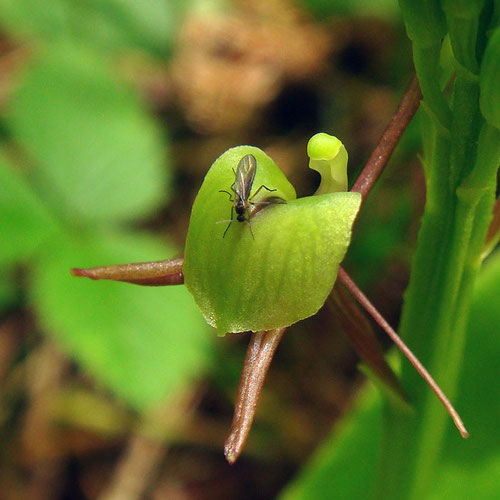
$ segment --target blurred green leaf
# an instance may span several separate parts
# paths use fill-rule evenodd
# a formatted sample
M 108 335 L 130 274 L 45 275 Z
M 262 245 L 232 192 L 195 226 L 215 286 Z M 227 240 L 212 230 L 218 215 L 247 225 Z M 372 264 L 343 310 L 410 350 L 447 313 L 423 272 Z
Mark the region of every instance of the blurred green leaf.
M 50 38 L 56 37 L 57 35 L 68 34 L 70 29 L 70 18 L 68 0 L 52 0 L 49 2 L 40 2 L 36 0 L 3 0 L 0 3 L 0 24 L 15 36 L 19 36 L 23 37 L 35 35 Z
M 36 0 L 3 0 L 0 4 L 0 24 L 15 37 L 38 37 L 51 41 L 60 41 L 66 39 L 73 39 L 103 49 L 123 49 L 140 48 L 159 55 L 164 54 L 169 50 L 179 23 L 181 11 L 185 8 L 188 2 L 157 0 L 149 0 L 145 3 L 132 0 L 87 0 L 83 2 L 77 2 L 73 0 L 52 0 L 48 2 L 40 2 Z
M 4 268 L 0 268 L 0 313 L 6 309 L 14 303 L 18 297 L 18 293 L 19 291 L 14 280 L 14 276 L 12 272 L 10 272 Z
M 470 499 L 493 500 L 500 497 L 500 459 L 497 455 L 488 460 L 473 464 L 472 462 L 465 467 L 462 463 L 448 464 L 444 464 L 439 470 L 439 479 L 429 496 L 429 500 L 458 499 L 468 500 Z
M 41 324 L 47 334 L 54 336 L 82 367 L 90 372 L 93 377 L 139 410 L 161 401 L 206 367 L 210 336 L 190 294 L 182 286 L 157 288 L 137 287 L 122 283 L 98 282 L 75 278 L 70 275 L 70 267 L 165 259 L 171 252 L 156 240 L 142 235 L 94 235 L 72 242 L 63 239 L 53 242 L 36 263 L 32 283 L 31 298 Z
M 168 49 L 173 40 L 174 34 L 180 22 L 180 13 L 189 3 L 188 1 L 170 0 L 149 0 L 145 2 L 138 2 L 134 0 L 91 0 L 89 10 L 93 9 L 96 17 L 100 17 L 107 26 L 111 26 L 133 45 L 161 53 Z M 88 28 L 92 31 L 92 24 Z
M 456 435 L 452 426 L 449 426 L 445 450 L 448 459 L 465 463 L 476 463 L 480 460 L 500 454 L 500 441 L 494 438 L 498 432 L 498 423 L 500 412 L 500 379 L 498 375 L 498 361 L 500 357 L 500 337 L 499 333 L 500 317 L 500 251 L 496 251 L 485 264 L 476 282 L 473 301 L 469 318 L 467 338 L 459 388 L 457 405 L 471 435 L 470 439 L 465 442 Z
M 376 478 L 378 453 L 381 429 L 382 409 L 382 401 L 377 390 L 371 386 L 364 389 L 353 409 L 340 425 L 324 442 L 311 461 L 282 494 L 280 498 L 284 500 L 306 499 L 311 500 L 332 498 L 369 499 Z
M 166 169 L 163 163 L 166 152 L 155 123 L 134 93 L 114 78 L 109 61 L 95 52 L 73 45 L 62 44 L 43 51 L 35 56 L 10 104 L 7 121 L 18 142 L 28 151 L 39 167 L 42 193 L 70 219 L 83 218 L 93 220 L 117 220 L 140 217 L 149 212 L 164 197 Z
M 0 252 L 0 265 L 4 266 L 9 263 L 22 261 L 31 255 L 45 241 L 56 232 L 56 226 L 46 209 L 31 188 L 18 172 L 8 164 L 6 157 L 0 152 L 0 233 L 1 237 Z

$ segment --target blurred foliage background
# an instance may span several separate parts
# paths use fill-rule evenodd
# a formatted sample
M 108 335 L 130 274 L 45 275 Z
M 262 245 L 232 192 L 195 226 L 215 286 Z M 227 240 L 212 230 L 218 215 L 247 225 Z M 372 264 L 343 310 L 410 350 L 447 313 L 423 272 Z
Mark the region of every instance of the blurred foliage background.
M 219 339 L 204 321 L 184 287 L 144 288 L 118 283 L 95 283 L 70 277 L 69 268 L 164 259 L 182 255 L 191 206 L 206 171 L 220 153 L 237 144 L 261 146 L 285 172 L 300 196 L 312 193 L 319 180 L 307 167 L 306 144 L 311 135 L 320 130 L 340 137 L 350 154 L 349 175 L 353 180 L 374 147 L 412 75 L 411 50 L 396 1 L 258 0 L 254 1 L 94 0 L 1 0 L 0 11 L 0 498 L 19 498 L 274 498 L 286 487 L 291 498 L 349 498 L 349 485 L 357 485 L 344 454 L 362 461 L 363 433 L 357 442 L 347 440 L 352 426 L 370 425 L 369 391 L 363 387 L 360 413 L 348 416 L 363 384 L 355 356 L 327 305 L 319 314 L 288 329 L 268 376 L 246 452 L 234 467 L 226 464 L 222 452 L 247 341 L 246 335 Z M 424 199 L 424 182 L 417 156 L 420 146 L 418 116 L 408 129 L 380 183 L 362 207 L 345 267 L 394 326 L 397 322 Z M 469 473 L 471 480 L 487 483 L 483 498 L 495 497 L 494 471 L 499 471 L 498 446 L 488 438 L 495 426 L 486 392 L 499 394 L 498 380 L 492 368 L 500 347 L 484 336 L 500 318 L 488 306 L 499 302 L 498 255 L 482 278 L 471 322 L 474 338 L 466 354 L 466 375 L 459 408 L 471 422 L 478 413 L 487 421 L 475 445 L 488 460 L 483 468 L 451 442 L 449 451 L 459 458 L 449 464 L 444 481 L 455 495 L 435 498 L 466 498 L 467 484 L 461 489 L 453 478 Z M 321 457 L 309 462 L 314 450 L 323 443 Z M 473 369 L 480 358 L 486 374 Z M 334 470 L 339 471 L 335 489 L 331 489 Z

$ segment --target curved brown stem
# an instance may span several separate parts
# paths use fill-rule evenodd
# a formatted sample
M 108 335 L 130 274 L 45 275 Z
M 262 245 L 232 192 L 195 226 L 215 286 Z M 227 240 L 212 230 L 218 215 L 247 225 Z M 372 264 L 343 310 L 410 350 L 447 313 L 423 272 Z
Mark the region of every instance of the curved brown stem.
M 426 382 L 436 395 L 452 419 L 463 438 L 468 438 L 469 434 L 460 416 L 437 383 L 418 359 L 388 323 L 364 294 L 357 286 L 344 269 L 340 266 L 338 277 L 350 292 L 381 327 L 387 334 Z
M 176 259 L 141 263 L 134 263 L 119 265 L 97 267 L 85 269 L 75 268 L 71 269 L 71 275 L 79 277 L 86 277 L 95 280 L 110 280 L 131 283 L 146 286 L 156 286 L 177 285 L 185 283 L 182 270 L 183 258 Z
M 235 410 L 230 431 L 226 439 L 224 451 L 227 460 L 231 465 L 235 462 L 241 453 L 248 437 L 256 410 L 257 404 L 266 375 L 274 354 L 286 328 L 272 330 L 252 333 L 242 371 L 235 404 Z
M 403 96 L 396 111 L 384 132 L 377 146 L 373 151 L 363 170 L 356 180 L 350 191 L 359 192 L 362 196 L 363 202 L 384 169 L 401 137 L 417 110 L 422 96 L 416 75 L 403 95 Z

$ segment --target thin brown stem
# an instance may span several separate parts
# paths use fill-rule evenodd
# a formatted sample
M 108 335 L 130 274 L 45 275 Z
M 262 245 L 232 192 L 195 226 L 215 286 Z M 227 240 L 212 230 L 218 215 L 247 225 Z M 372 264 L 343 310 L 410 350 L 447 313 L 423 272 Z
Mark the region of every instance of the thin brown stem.
M 248 437 L 255 413 L 261 390 L 269 367 L 277 347 L 286 328 L 253 333 L 249 344 L 242 371 L 235 404 L 235 410 L 230 431 L 226 439 L 224 450 L 227 461 L 231 464 L 235 462 L 241 453 Z
M 373 151 L 363 170 L 356 180 L 350 191 L 359 192 L 364 200 L 381 174 L 388 162 L 403 133 L 412 119 L 418 108 L 422 96 L 418 82 L 416 75 L 405 92 L 394 115 L 385 130 L 377 146 Z
M 430 374 L 399 336 L 393 329 L 364 294 L 357 286 L 344 269 L 340 266 L 338 277 L 350 292 L 386 333 L 415 368 L 433 391 L 441 402 L 453 420 L 456 426 L 463 438 L 469 437 L 469 434 L 464 425 L 462 420 L 450 401 Z
M 86 277 L 95 280 L 110 280 L 131 283 L 146 286 L 156 286 L 177 285 L 185 283 L 182 270 L 183 258 L 176 259 L 141 263 L 132 263 L 128 264 L 97 267 L 85 269 L 75 268 L 71 269 L 71 275 L 79 277 Z

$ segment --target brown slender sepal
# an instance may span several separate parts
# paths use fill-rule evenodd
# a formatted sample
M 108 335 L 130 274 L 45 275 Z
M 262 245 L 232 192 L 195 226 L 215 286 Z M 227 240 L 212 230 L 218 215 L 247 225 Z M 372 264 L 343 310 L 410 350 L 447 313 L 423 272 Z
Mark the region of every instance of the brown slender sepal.
M 176 259 L 141 263 L 134 263 L 119 265 L 96 267 L 84 269 L 76 268 L 71 269 L 71 275 L 78 277 L 86 277 L 95 280 L 109 280 L 130 283 L 145 286 L 162 286 L 183 284 L 184 280 L 182 268 L 183 262 L 183 258 Z
M 242 451 L 247 440 L 252 424 L 261 390 L 269 367 L 274 354 L 286 328 L 272 330 L 252 333 L 242 371 L 235 404 L 235 409 L 231 428 L 225 442 L 224 452 L 227 460 L 230 464 L 235 463 Z
M 460 416 L 440 387 L 427 370 L 380 313 L 364 294 L 357 286 L 344 269 L 340 266 L 338 277 L 340 281 L 344 284 L 349 291 L 387 334 L 396 345 L 401 352 L 410 362 L 435 394 L 451 417 L 458 430 L 463 438 L 468 438 L 469 434 Z

